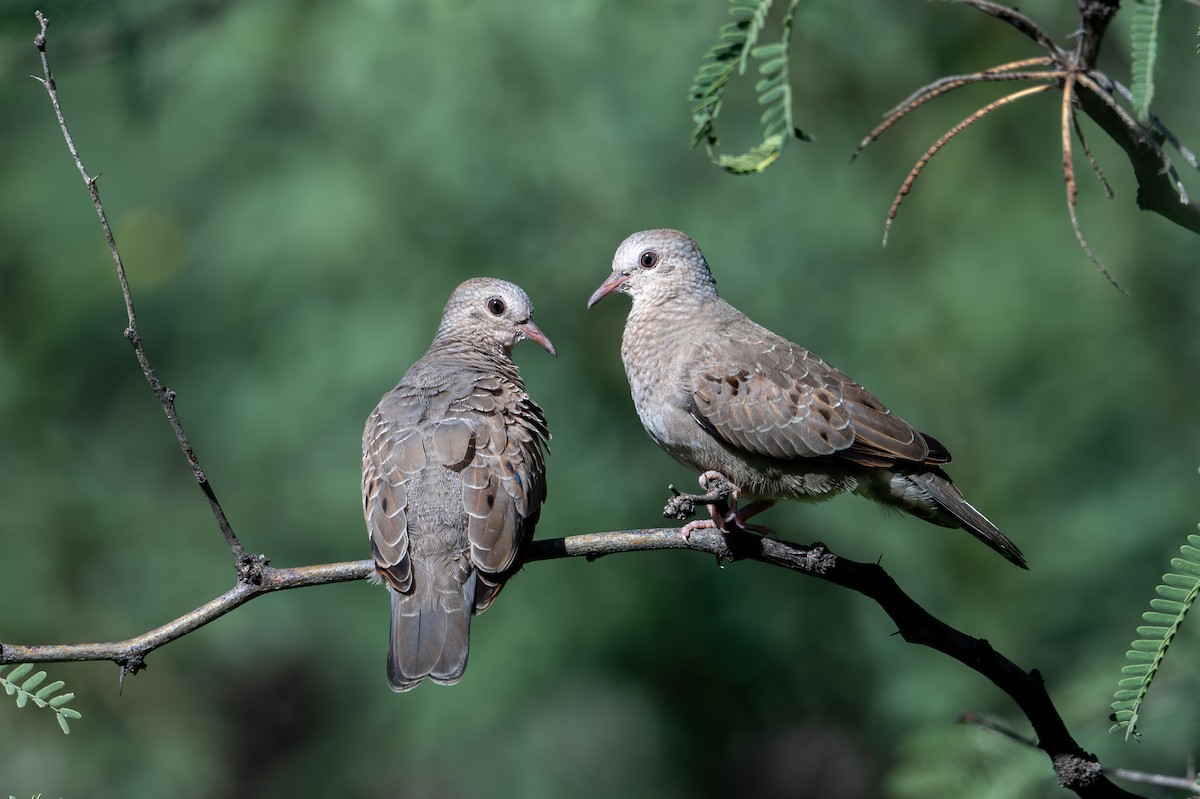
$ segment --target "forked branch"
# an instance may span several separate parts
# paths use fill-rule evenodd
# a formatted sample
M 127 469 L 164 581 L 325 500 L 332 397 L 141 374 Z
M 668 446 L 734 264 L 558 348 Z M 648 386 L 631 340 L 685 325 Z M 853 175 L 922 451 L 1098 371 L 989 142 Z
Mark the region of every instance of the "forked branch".
M 1080 24 L 1074 49 L 1061 48 L 1034 20 L 1015 9 L 987 0 L 956 0 L 1008 23 L 1035 43 L 1045 55 L 1012 61 L 965 75 L 946 76 L 924 86 L 886 113 L 883 120 L 862 140 L 851 159 L 906 116 L 929 101 L 965 85 L 999 81 L 1033 81 L 1047 84 L 1011 94 L 984 106 L 942 135 L 926 152 L 906 178 L 891 205 L 885 222 L 884 245 L 901 203 L 930 159 L 953 137 L 996 107 L 1054 87 L 1062 92 L 1060 124 L 1062 159 L 1069 219 L 1081 249 L 1107 279 L 1120 289 L 1111 273 L 1093 252 L 1083 233 L 1077 210 L 1077 188 L 1071 137 L 1075 135 L 1110 199 L 1113 191 L 1086 142 L 1075 112 L 1079 107 L 1126 151 L 1138 180 L 1138 207 L 1153 211 L 1194 232 L 1200 233 L 1200 207 L 1190 201 L 1162 144 L 1171 143 L 1190 166 L 1197 169 L 1197 159 L 1151 114 L 1148 128 L 1142 125 L 1112 96 L 1114 90 L 1128 96 L 1128 91 L 1092 67 L 1105 31 L 1118 6 L 1118 0 L 1079 0 Z M 1030 70 L 1038 65 L 1049 69 Z

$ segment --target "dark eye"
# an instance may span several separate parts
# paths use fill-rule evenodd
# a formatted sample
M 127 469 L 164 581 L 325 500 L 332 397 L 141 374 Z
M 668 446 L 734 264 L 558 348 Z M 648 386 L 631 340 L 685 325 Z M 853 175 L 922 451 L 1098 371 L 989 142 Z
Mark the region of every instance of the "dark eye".
M 494 315 L 498 316 L 504 313 L 506 306 L 503 300 L 498 297 L 492 297 L 487 300 L 487 310 Z
M 646 250 L 639 257 L 640 266 L 646 269 L 652 269 L 658 264 L 658 256 L 656 252 L 652 250 Z

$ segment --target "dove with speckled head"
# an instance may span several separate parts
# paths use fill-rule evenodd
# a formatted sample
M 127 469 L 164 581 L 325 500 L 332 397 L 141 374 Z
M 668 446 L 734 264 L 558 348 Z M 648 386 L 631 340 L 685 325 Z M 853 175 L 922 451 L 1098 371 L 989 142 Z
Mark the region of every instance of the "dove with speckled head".
M 637 412 L 650 438 L 675 459 L 700 473 L 718 472 L 737 487 L 733 509 L 722 517 L 710 506 L 713 519 L 690 523 L 685 532 L 702 527 L 747 527 L 746 520 L 781 499 L 819 501 L 841 493 L 855 493 L 942 526 L 967 530 L 1016 565 L 1027 568 L 1023 555 L 1012 541 L 965 499 L 941 466 L 951 459 L 945 446 L 894 415 L 871 393 L 817 356 L 756 323 L 721 298 L 702 252 L 691 238 L 676 230 L 658 229 L 631 234 L 617 249 L 609 276 L 588 300 L 589 309 L 613 291 L 630 295 L 632 303 L 622 338 L 621 354 Z M 739 509 L 737 498 L 753 500 Z
M 521 563 L 546 495 L 544 453 L 550 436 L 542 410 L 529 396 L 510 352 L 520 340 L 533 340 L 555 356 L 553 344 L 533 322 L 533 306 L 522 288 L 501 279 L 477 278 L 462 283 L 451 295 L 431 346 L 367 418 L 363 439 L 362 497 L 365 517 L 376 570 L 391 595 L 391 631 L 386 674 L 391 689 L 406 692 L 428 676 L 434 683 L 451 684 L 460 681 L 467 664 L 471 617 L 486 609 Z

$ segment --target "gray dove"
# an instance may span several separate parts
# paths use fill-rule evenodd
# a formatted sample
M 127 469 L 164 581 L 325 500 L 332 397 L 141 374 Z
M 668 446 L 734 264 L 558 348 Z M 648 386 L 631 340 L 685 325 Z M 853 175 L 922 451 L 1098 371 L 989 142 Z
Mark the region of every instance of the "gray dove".
M 363 437 L 363 507 L 376 570 L 391 595 L 391 632 L 386 675 L 393 691 L 407 691 L 428 676 L 434 683 L 451 684 L 460 681 L 467 664 L 471 616 L 487 608 L 522 561 L 546 495 L 544 452 L 550 436 L 542 410 L 528 395 L 510 352 L 517 343 L 528 338 L 556 356 L 552 343 L 532 321 L 533 307 L 526 293 L 512 282 L 479 277 L 462 283 L 450 297 L 431 346 L 368 416 Z
M 588 309 L 615 290 L 628 294 L 633 300 L 623 335 L 621 352 L 636 410 L 650 438 L 679 462 L 703 474 L 701 483 L 724 475 L 735 487 L 732 510 L 723 516 L 710 504 L 711 520 L 690 522 L 684 533 L 703 527 L 756 529 L 745 520 L 782 499 L 817 501 L 842 493 L 853 492 L 945 527 L 964 528 L 1013 563 L 1027 569 L 1023 555 L 1011 540 L 967 502 L 941 466 L 952 459 L 944 445 L 898 418 L 862 386 L 815 355 L 752 321 L 718 295 L 708 264 L 696 243 L 680 231 L 661 229 L 634 233 L 621 244 L 613 258 L 612 273 L 588 299 Z M 738 497 L 754 500 L 739 510 Z

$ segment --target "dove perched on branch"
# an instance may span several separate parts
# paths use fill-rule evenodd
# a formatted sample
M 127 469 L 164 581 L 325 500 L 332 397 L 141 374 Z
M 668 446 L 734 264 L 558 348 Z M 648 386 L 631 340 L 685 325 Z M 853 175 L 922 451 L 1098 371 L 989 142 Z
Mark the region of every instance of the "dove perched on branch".
M 544 451 L 550 437 L 541 408 L 528 396 L 510 352 L 517 343 L 528 338 L 555 355 L 553 344 L 534 323 L 532 303 L 518 286 L 498 279 L 478 278 L 464 282 L 452 293 L 431 346 L 368 416 L 363 437 L 363 505 L 374 561 L 391 597 L 391 632 L 386 674 L 392 690 L 407 691 L 427 676 L 435 683 L 452 684 L 460 681 L 467 663 L 471 616 L 486 609 L 520 565 L 546 495 Z
M 1024 557 L 1011 540 L 966 500 L 941 466 L 951 460 L 945 446 L 901 420 L 859 384 L 808 351 L 757 324 L 720 297 L 702 252 L 691 238 L 676 230 L 658 229 L 630 235 L 615 252 L 611 274 L 588 299 L 589 308 L 616 290 L 630 295 L 632 303 L 623 335 L 621 352 L 635 407 L 650 438 L 678 461 L 710 478 L 724 476 L 735 486 L 733 509 L 721 514 L 710 504 L 712 519 L 689 523 L 684 534 L 701 527 L 748 527 L 746 520 L 781 499 L 817 501 L 842 493 L 856 493 L 945 527 L 964 528 L 1016 565 L 1026 568 Z M 739 510 L 737 497 L 753 500 Z

